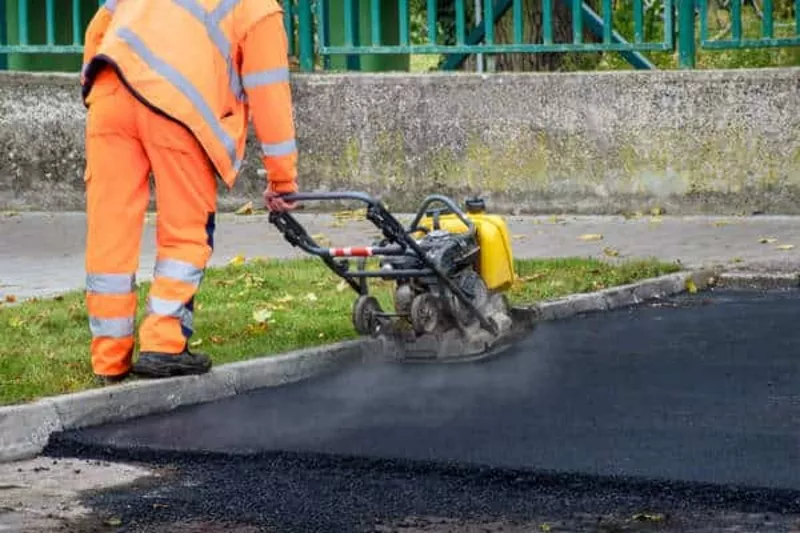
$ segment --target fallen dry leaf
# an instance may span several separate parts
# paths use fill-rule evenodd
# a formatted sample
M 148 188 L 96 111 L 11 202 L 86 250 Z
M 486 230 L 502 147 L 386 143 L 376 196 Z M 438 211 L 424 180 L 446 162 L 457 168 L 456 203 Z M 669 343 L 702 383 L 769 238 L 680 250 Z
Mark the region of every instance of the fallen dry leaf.
M 248 325 L 245 331 L 248 334 L 257 334 L 265 332 L 270 328 L 267 322 L 262 323 L 255 323 Z
M 659 207 L 655 207 L 650 210 L 650 214 L 655 217 L 656 216 L 660 216 L 665 214 L 665 210 L 663 208 Z
M 325 235 L 323 234 L 313 234 L 315 235 L 311 235 L 311 239 L 316 242 L 319 246 L 329 246 L 331 243 L 330 239 Z
M 758 240 L 762 244 L 772 244 L 777 242 L 778 240 L 777 238 L 767 237 L 763 237 Z
M 693 279 L 690 278 L 686 280 L 686 287 L 687 291 L 691 294 L 693 294 L 697 293 L 698 289 Z
M 603 253 L 607 256 L 612 257 L 616 257 L 620 255 L 620 252 L 616 249 L 612 247 L 608 247 L 604 248 Z
M 241 255 L 237 255 L 228 262 L 228 265 L 240 265 L 245 264 L 246 260 L 245 256 Z
M 252 202 L 248 202 L 242 206 L 238 209 L 235 212 L 236 215 L 252 215 L 254 211 L 254 210 Z
M 263 324 L 270 320 L 273 314 L 271 310 L 265 309 L 260 309 L 253 312 L 253 318 L 255 322 L 259 324 Z
M 785 251 L 790 250 L 794 248 L 794 245 L 789 244 L 785 244 L 783 245 L 778 245 L 776 248 L 779 250 Z
M 286 303 L 290 302 L 294 300 L 294 296 L 288 294 L 276 300 L 276 302 L 281 303 Z
M 5 298 L 5 302 L 9 303 L 13 303 L 17 301 L 17 299 L 15 295 L 6 295 Z
M 596 241 L 604 239 L 602 234 L 584 234 L 579 237 L 580 240 L 587 241 Z
M 202 345 L 203 343 L 203 339 L 199 339 L 195 340 L 190 343 L 190 347 L 198 347 Z
M 366 208 L 361 208 L 362 209 L 346 210 L 340 211 L 333 214 L 334 217 L 339 220 L 356 220 L 365 219 L 367 211 Z
M 712 226 L 717 227 L 723 227 L 731 224 L 731 222 L 726 220 L 720 220 L 712 222 Z
M 511 238 L 514 240 L 524 240 L 526 237 L 526 235 L 521 235 L 515 235 Z
M 348 284 L 346 281 L 342 280 L 336 287 L 337 292 L 342 292 L 348 288 Z

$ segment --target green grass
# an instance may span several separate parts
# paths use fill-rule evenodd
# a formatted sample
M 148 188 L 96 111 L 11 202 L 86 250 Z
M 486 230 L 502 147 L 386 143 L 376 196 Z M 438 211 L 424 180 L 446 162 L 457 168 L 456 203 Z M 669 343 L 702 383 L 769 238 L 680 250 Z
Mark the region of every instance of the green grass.
M 355 293 L 346 287 L 317 259 L 297 261 L 256 261 L 209 270 L 197 298 L 196 336 L 192 339 L 196 351 L 208 350 L 217 365 L 356 337 L 349 318 Z M 89 334 L 83 292 L 72 292 L 56 299 L 24 302 L 17 305 L 0 307 L 0 404 L 13 404 L 52 395 L 78 391 L 94 387 L 88 353 Z M 592 259 L 517 260 L 518 283 L 508 293 L 513 303 L 531 303 L 572 293 L 587 292 L 676 271 L 678 266 L 650 261 L 627 262 L 615 265 Z M 375 285 L 375 293 L 386 307 L 390 308 L 390 283 L 380 282 Z M 144 300 L 149 284 L 145 283 L 139 287 L 140 303 Z

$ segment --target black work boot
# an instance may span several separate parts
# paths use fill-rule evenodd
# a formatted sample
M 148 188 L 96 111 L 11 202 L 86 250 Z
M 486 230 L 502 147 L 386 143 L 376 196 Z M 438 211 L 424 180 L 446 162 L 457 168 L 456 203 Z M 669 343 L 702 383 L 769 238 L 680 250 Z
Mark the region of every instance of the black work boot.
M 152 352 L 141 352 L 138 360 L 133 366 L 133 373 L 143 377 L 160 378 L 178 376 L 203 374 L 209 371 L 212 365 L 211 359 L 207 355 L 199 353 L 191 353 L 187 348 L 181 354 L 171 354 Z

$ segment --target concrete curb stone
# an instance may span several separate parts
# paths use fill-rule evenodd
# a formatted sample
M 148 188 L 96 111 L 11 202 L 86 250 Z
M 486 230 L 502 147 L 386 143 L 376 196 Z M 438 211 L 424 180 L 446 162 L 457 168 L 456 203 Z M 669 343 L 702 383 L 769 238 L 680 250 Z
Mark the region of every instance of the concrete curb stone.
M 28 404 L 11 406 L 0 409 L 0 462 L 8 462 L 31 457 L 36 455 L 44 448 L 51 434 L 63 429 L 60 419 L 52 400 L 47 399 Z
M 227 375 L 235 385 L 235 394 L 241 394 L 254 389 L 279 386 L 309 378 L 355 360 L 363 356 L 368 346 L 374 341 L 368 339 L 357 340 L 312 348 L 271 357 L 265 360 L 255 359 L 228 364 L 216 370 L 219 374 Z
M 115 422 L 146 415 L 166 412 L 179 407 L 214 401 L 260 388 L 278 386 L 306 379 L 365 358 L 379 350 L 379 341 L 370 339 L 355 340 L 301 350 L 284 354 L 223 365 L 204 375 L 155 380 L 132 381 L 121 385 L 54 397 L 26 405 L 0 407 L 0 462 L 26 459 L 38 455 L 45 447 L 52 433 Z M 688 280 L 692 279 L 700 291 L 712 286 L 716 278 L 715 271 L 703 270 L 677 273 L 587 294 L 574 295 L 528 307 L 514 307 L 513 314 L 526 322 L 564 319 L 583 313 L 615 309 L 677 294 L 687 290 Z
M 646 301 L 668 297 L 687 291 L 690 279 L 694 283 L 698 291 L 703 291 L 715 285 L 718 274 L 715 270 L 708 269 L 676 273 L 645 280 L 631 284 L 598 291 L 592 293 L 572 295 L 560 299 L 542 303 L 527 309 L 537 314 L 539 320 L 549 321 L 568 318 L 584 313 L 617 309 L 642 303 Z
M 800 287 L 800 274 L 787 272 L 763 273 L 737 272 L 727 272 L 720 274 L 715 287 L 723 289 L 748 289 L 759 290 L 782 289 L 795 289 Z
M 77 429 L 114 421 L 120 421 L 158 412 L 164 412 L 181 406 L 212 401 L 237 394 L 233 382 L 226 383 L 226 376 L 218 372 L 210 372 L 203 376 L 189 376 L 170 379 L 133 381 L 116 386 L 91 390 L 57 397 L 52 399 L 64 430 Z

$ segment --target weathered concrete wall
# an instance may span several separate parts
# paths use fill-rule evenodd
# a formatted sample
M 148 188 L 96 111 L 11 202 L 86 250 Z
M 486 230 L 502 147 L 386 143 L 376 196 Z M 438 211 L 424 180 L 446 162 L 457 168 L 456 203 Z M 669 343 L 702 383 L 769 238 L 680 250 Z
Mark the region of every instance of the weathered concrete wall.
M 751 211 L 800 214 L 800 68 L 758 71 L 476 75 L 319 75 L 294 77 L 297 125 L 301 155 L 301 187 L 306 190 L 360 189 L 382 196 L 394 209 L 412 209 L 424 194 L 436 191 L 462 198 L 475 192 L 485 195 L 495 210 L 533 212 L 613 213 L 659 206 L 671 212 L 747 213 Z M 83 110 L 75 76 L 5 74 L 0 76 L 0 209 L 83 209 Z M 234 191 L 222 193 L 221 206 L 228 209 L 250 199 L 258 201 L 263 187 L 256 145 L 251 137 L 248 162 Z

